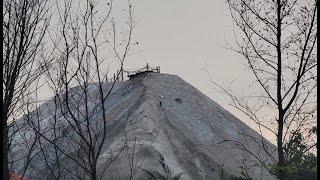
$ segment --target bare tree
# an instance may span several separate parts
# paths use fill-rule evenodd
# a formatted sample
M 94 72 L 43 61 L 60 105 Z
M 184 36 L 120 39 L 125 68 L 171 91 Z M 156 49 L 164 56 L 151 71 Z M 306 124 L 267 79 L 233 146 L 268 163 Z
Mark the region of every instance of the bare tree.
M 316 69 L 317 64 L 316 59 L 316 43 L 317 25 L 316 24 L 317 0 L 249 0 L 227 0 L 233 20 L 237 28 L 235 31 L 235 42 L 236 46 L 228 45 L 228 48 L 242 55 L 248 65 L 249 69 L 253 74 L 256 80 L 254 84 L 259 91 L 253 95 L 242 97 L 236 95 L 228 89 L 218 85 L 232 100 L 232 105 L 243 113 L 251 120 L 257 124 L 261 134 L 265 134 L 276 137 L 277 153 L 276 163 L 280 169 L 276 176 L 280 179 L 285 179 L 285 173 L 283 169 L 289 164 L 289 154 L 285 151 L 285 147 L 295 138 L 295 132 L 299 131 L 306 137 L 309 130 L 315 126 L 316 112 Z M 314 141 L 307 142 L 308 146 L 307 151 L 315 147 L 315 135 L 306 139 Z M 267 152 L 268 156 L 273 156 L 273 152 Z M 262 137 L 261 143 L 264 145 L 264 141 Z
M 38 139 L 38 135 L 34 133 L 30 129 L 27 124 L 29 118 L 31 114 L 28 109 L 36 107 L 33 106 L 37 106 L 37 103 L 32 103 L 32 99 L 33 100 L 37 98 L 31 98 L 35 93 L 25 93 L 29 94 L 20 100 L 23 102 L 18 102 L 25 106 L 25 109 L 20 110 L 24 113 L 23 118 L 14 121 L 10 123 L 10 126 L 8 134 L 8 158 L 9 156 L 8 164 L 9 168 L 10 176 L 11 177 L 13 173 L 20 177 L 22 180 L 25 175 L 30 164 L 33 158 L 37 154 L 36 147 L 36 143 Z M 38 83 L 35 83 L 35 89 L 37 89 Z M 34 89 L 29 89 L 30 90 L 34 91 Z
M 118 40 L 117 33 L 116 24 L 111 15 L 113 2 L 106 2 L 86 0 L 80 1 L 66 0 L 62 2 L 57 0 L 58 27 L 56 33 L 56 39 L 51 36 L 55 51 L 54 56 L 56 61 L 48 66 L 46 73 L 48 84 L 53 91 L 55 97 L 51 101 L 54 105 L 45 110 L 40 117 L 36 117 L 31 126 L 40 137 L 39 144 L 46 167 L 48 168 L 56 179 L 63 177 L 70 177 L 80 179 L 101 179 L 103 172 L 99 173 L 97 168 L 105 143 L 108 131 L 108 124 L 114 117 L 108 115 L 108 109 L 106 103 L 116 84 L 116 80 L 111 83 L 105 83 L 105 79 L 107 72 L 108 60 L 114 59 L 119 62 L 119 69 L 123 69 L 123 65 L 132 44 L 132 35 L 134 28 L 134 23 L 132 15 L 133 8 L 129 0 L 128 9 L 127 33 L 123 33 L 123 38 Z M 103 168 L 105 169 L 115 160 L 112 156 Z M 114 80 L 118 79 L 121 73 L 119 70 Z M 53 153 L 48 154 L 48 145 Z M 52 113 L 47 120 L 44 116 L 48 117 L 48 113 Z M 123 147 L 117 152 L 122 153 Z
M 36 0 L 6 0 L 2 3 L 4 8 L 3 15 L 4 19 L 3 24 L 3 83 L 4 89 L 3 96 L 3 118 L 1 120 L 4 125 L 2 131 L 3 132 L 4 150 L 3 156 L 4 158 L 3 165 L 5 169 L 3 170 L 4 174 L 3 179 L 9 179 L 8 160 L 8 132 L 9 124 L 8 120 L 12 121 L 21 115 L 21 110 L 23 106 L 21 99 L 26 95 L 26 92 L 33 93 L 30 89 L 33 83 L 39 76 L 42 73 L 39 58 L 39 53 L 43 48 L 43 42 L 45 34 L 46 34 L 50 19 L 49 8 L 49 1 L 47 0 L 42 1 Z

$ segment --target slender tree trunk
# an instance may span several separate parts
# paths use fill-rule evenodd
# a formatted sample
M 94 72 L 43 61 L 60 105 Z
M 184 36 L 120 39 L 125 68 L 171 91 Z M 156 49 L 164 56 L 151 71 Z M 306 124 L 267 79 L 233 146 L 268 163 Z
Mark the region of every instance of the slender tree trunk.
M 0 119 L 1 135 L 0 140 L 1 138 L 2 152 L 3 153 L 1 153 L 3 157 L 2 161 L 2 165 L 1 170 L 3 174 L 2 175 L 2 179 L 7 180 L 9 179 L 8 161 L 7 148 L 8 143 L 7 128 L 7 122 L 5 116 L 6 118 L 4 111 L 4 100 L 3 79 L 4 68 L 3 63 L 3 38 L 3 31 L 1 31 L 0 34 L 1 34 L 0 47 L 1 47 L 0 56 L 1 61 L 0 64 L 0 86 L 1 94 L 0 115 Z M 1 6 L 0 8 L 2 15 L 1 13 L 0 20 L 1 24 L 3 24 L 3 2 L 1 2 Z
M 3 165 L 2 170 L 3 168 L 3 180 L 9 180 L 10 176 L 10 174 L 8 164 L 8 152 L 9 148 L 8 133 L 8 127 L 7 120 L 8 108 L 5 102 L 1 99 L 2 100 L 1 119 L 2 137 L 1 137 L 3 145 L 2 143 L 2 147 Z M 2 93 L 3 95 L 3 90 Z
M 278 131 L 277 138 L 277 142 L 278 160 L 279 172 L 278 177 L 280 180 L 284 180 L 285 179 L 285 175 L 283 169 L 283 168 L 285 164 L 284 160 L 283 143 L 283 122 L 284 116 L 282 112 L 280 110 L 279 114 Z
M 2 148 L 3 152 L 3 179 L 5 180 L 9 180 L 9 176 L 8 159 L 8 133 L 7 122 L 4 117 L 2 120 L 3 122 L 3 127 L 2 125 L 3 131 L 1 132 L 3 132 L 2 136 L 3 144 Z
M 93 168 L 92 171 L 91 176 L 91 180 L 97 180 L 97 175 L 96 168 Z
M 2 141 L 2 148 L 3 154 L 2 152 L 3 158 L 3 174 L 3 178 L 1 179 L 8 180 L 9 180 L 9 175 L 8 160 L 8 132 L 7 121 L 5 113 L 6 115 L 6 113 L 2 111 L 2 115 L 1 119 L 2 123 Z M 3 107 L 2 110 L 4 109 Z
M 279 171 L 278 178 L 281 180 L 285 179 L 283 168 L 285 164 L 284 160 L 283 145 L 283 134 L 284 118 L 284 114 L 282 104 L 282 96 L 281 92 L 282 86 L 282 66 L 281 37 L 281 25 L 282 21 L 281 16 L 281 0 L 277 0 L 277 47 L 276 45 L 277 53 L 277 93 L 278 113 L 278 124 L 277 141 L 278 161 Z

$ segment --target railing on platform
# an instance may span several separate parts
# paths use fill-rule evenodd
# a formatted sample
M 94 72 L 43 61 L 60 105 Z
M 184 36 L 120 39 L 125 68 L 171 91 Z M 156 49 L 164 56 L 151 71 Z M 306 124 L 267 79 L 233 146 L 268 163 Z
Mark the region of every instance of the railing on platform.
M 127 70 L 123 69 L 117 70 L 117 73 L 113 75 L 113 78 L 109 79 L 106 76 L 106 81 L 112 82 L 117 81 L 124 81 L 124 74 L 125 72 L 127 76 L 130 80 L 130 78 L 135 76 L 141 73 L 147 72 L 151 72 L 160 73 L 160 66 L 152 67 L 147 63 L 148 64 L 144 67 L 140 69 L 134 70 Z
M 127 70 L 123 70 L 123 72 L 127 73 L 127 77 L 130 77 L 136 74 L 138 74 L 144 72 L 153 72 L 160 73 L 160 66 L 157 66 L 154 68 L 148 65 L 150 64 L 146 63 L 148 64 L 144 67 L 140 69 L 131 71 Z

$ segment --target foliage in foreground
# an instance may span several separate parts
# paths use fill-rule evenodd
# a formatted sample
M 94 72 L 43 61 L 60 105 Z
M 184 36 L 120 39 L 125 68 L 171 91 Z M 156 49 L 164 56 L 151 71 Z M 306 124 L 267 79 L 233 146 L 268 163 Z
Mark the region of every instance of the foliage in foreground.
M 267 164 L 268 171 L 276 177 L 280 171 L 284 172 L 286 180 L 317 180 L 317 157 L 313 153 L 309 152 L 309 147 L 303 137 L 300 131 L 298 130 L 293 132 L 289 142 L 285 144 L 284 149 L 286 159 L 285 160 L 285 166 L 281 168 L 276 164 Z M 242 170 L 241 175 L 236 176 L 236 175 L 231 176 L 228 180 L 252 180 L 253 178 L 249 176 L 249 172 L 243 171 Z M 311 132 L 314 133 L 316 132 Z
M 286 156 L 285 166 L 281 169 L 278 165 L 274 164 L 269 164 L 268 166 L 269 170 L 271 173 L 276 175 L 281 170 L 285 171 L 285 175 L 286 179 L 295 180 L 301 180 L 306 179 L 310 180 L 317 179 L 317 158 L 313 153 L 309 152 L 308 151 L 308 146 L 303 142 L 305 142 L 302 135 L 299 131 L 297 131 L 292 133 L 292 137 L 290 142 L 285 145 L 284 149 Z
M 163 170 L 163 172 L 156 171 L 154 170 L 150 170 L 142 169 L 148 176 L 150 180 L 179 180 L 181 179 L 182 173 L 179 173 L 175 175 L 173 175 L 173 173 L 165 162 L 164 159 L 164 158 L 160 153 L 160 157 L 159 162 Z

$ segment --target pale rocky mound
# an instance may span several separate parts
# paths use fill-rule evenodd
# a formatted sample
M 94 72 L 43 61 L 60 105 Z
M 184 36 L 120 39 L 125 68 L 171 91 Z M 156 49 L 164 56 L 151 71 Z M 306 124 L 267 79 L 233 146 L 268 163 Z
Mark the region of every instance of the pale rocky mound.
M 107 137 L 98 162 L 98 173 L 103 180 L 128 179 L 150 179 L 146 171 L 154 171 L 165 174 L 164 166 L 168 168 L 172 176 L 182 173 L 181 180 L 198 180 L 227 179 L 232 175 L 240 175 L 242 171 L 248 171 L 250 175 L 256 179 L 275 179 L 264 168 L 259 166 L 257 159 L 252 156 L 249 151 L 265 163 L 269 161 L 261 144 L 261 137 L 244 123 L 184 80 L 174 75 L 154 73 L 145 73 L 124 82 L 117 82 L 111 94 L 106 103 L 107 108 L 108 126 Z M 40 155 L 31 162 L 31 168 L 27 171 L 27 175 L 32 176 L 36 179 L 49 178 L 49 172 L 44 164 L 43 157 Z M 53 102 L 48 101 L 40 107 L 41 111 L 40 119 L 43 119 L 44 126 L 50 124 L 49 112 L 53 111 Z M 275 146 L 263 139 L 266 148 L 270 151 L 275 150 Z M 68 158 L 62 156 L 62 162 L 66 164 L 73 164 Z M 94 95 L 99 91 L 96 87 L 89 92 Z M 13 154 L 20 154 L 22 149 L 16 149 Z M 158 162 L 163 156 L 163 164 Z M 98 114 L 95 121 L 99 121 Z M 46 151 L 50 151 L 49 144 Z M 106 83 L 107 88 L 111 83 Z M 59 121 L 64 121 L 62 117 Z M 112 158 L 113 162 L 109 163 Z

